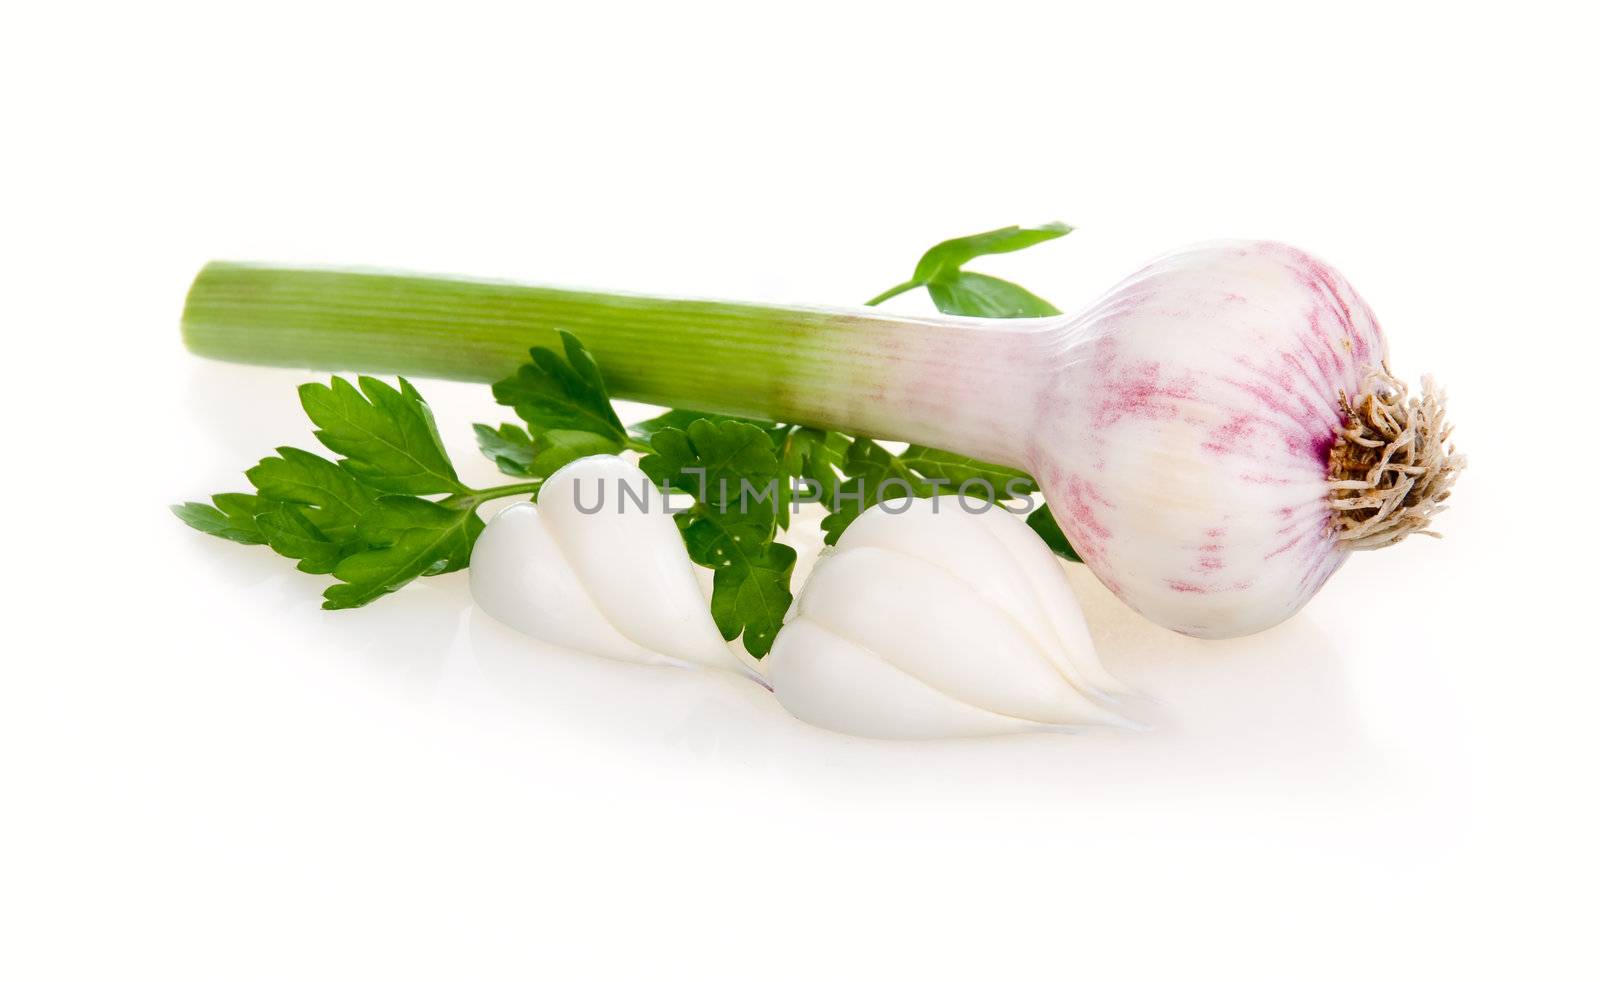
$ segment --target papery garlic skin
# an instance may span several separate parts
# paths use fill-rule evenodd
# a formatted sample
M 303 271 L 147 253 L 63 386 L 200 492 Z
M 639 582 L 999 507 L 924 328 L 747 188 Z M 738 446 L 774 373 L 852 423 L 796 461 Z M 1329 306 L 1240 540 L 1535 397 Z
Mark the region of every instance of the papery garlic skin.
M 1003 509 L 971 501 L 944 497 L 890 501 L 867 511 L 848 528 L 833 551 L 822 557 L 800 593 L 794 615 L 781 631 L 763 665 L 779 701 L 797 717 L 828 729 L 864 736 L 909 739 L 997 734 L 1128 722 L 1109 705 L 1124 689 L 1100 664 L 1076 600 L 1056 559 L 1030 529 Z
M 1130 278 L 1076 319 L 1050 356 L 1056 367 L 1039 393 L 1042 420 L 1023 456 L 1051 502 L 1053 513 L 1088 566 L 1111 590 L 1149 619 L 1189 635 L 1215 638 L 1251 634 L 1282 621 L 1302 607 L 1348 556 L 1333 536 L 1329 494 L 1330 451 L 1345 423 L 1339 399 L 1361 393 L 1369 372 L 1387 360 L 1387 344 L 1370 308 L 1338 271 L 1301 250 L 1277 243 L 1228 241 L 1194 247 L 1167 256 Z
M 759 679 L 726 645 L 711 618 L 680 535 L 659 490 L 635 464 L 614 455 L 578 459 L 555 472 L 542 486 L 538 504 L 517 504 L 502 511 L 491 519 L 474 546 L 469 571 L 473 599 L 489 616 L 543 641 L 616 659 L 649 664 L 695 665 L 731 671 Z

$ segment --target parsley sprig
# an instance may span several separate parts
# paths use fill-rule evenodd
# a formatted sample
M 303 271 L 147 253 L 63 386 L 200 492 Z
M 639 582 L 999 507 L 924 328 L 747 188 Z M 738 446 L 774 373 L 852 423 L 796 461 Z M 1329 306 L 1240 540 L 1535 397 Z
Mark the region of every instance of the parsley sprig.
M 401 377 L 396 388 L 376 378 L 361 376 L 353 383 L 335 376 L 329 384 L 309 383 L 299 388 L 301 405 L 316 429 L 313 436 L 337 456 L 334 460 L 296 447 L 281 447 L 244 473 L 256 492 L 215 494 L 210 503 L 190 502 L 172 508 L 177 517 L 198 530 L 244 544 L 264 544 L 296 562 L 302 572 L 333 575 L 339 582 L 324 591 L 325 609 L 359 607 L 418 578 L 465 568 L 474 541 L 484 526 L 475 509 L 490 499 L 537 491 L 536 480 L 479 490 L 462 483 L 443 446 L 431 411 L 416 388 Z

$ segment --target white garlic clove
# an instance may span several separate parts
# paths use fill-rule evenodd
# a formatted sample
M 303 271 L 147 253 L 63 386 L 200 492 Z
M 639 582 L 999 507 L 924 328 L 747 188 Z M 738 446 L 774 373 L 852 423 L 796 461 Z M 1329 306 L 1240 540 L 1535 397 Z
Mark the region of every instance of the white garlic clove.
M 1009 515 L 996 511 L 985 514 L 987 528 L 1007 551 L 1034 591 L 1034 600 L 1046 619 L 1058 643 L 1045 648 L 1061 670 L 1079 686 L 1091 689 L 1104 696 L 1113 697 L 1134 694 L 1132 689 L 1105 669 L 1095 647 L 1079 602 L 1061 568 L 1061 562 L 1039 536 L 1023 522 L 1011 520 Z
M 542 487 L 538 505 L 554 536 L 565 548 L 565 555 L 597 605 L 619 631 L 641 645 L 687 662 L 707 662 L 709 652 L 719 652 L 717 664 L 731 657 L 702 597 L 679 530 L 667 510 L 665 497 L 636 465 L 619 457 L 602 455 L 580 459 L 558 470 Z
M 694 664 L 737 672 L 758 679 L 727 647 L 710 616 L 679 533 L 660 492 L 633 463 L 614 456 L 593 456 L 570 463 L 545 480 L 537 505 L 513 505 L 491 520 L 475 545 L 470 568 L 473 597 L 491 616 L 542 640 L 627 661 Z
M 469 568 L 470 587 L 475 603 L 489 615 L 511 627 L 549 643 L 617 659 L 647 663 L 667 663 L 672 660 L 635 643 L 617 631 L 597 607 L 549 534 L 535 506 L 523 503 L 506 508 L 493 517 L 475 544 Z
M 968 503 L 970 521 L 940 521 L 945 510 L 962 510 L 962 499 L 949 496 L 895 502 L 896 511 L 873 509 L 860 516 L 841 536 L 841 548 L 877 545 L 939 565 L 950 555 L 994 557 L 993 545 L 1001 546 L 1012 562 L 960 563 L 948 566 L 949 573 L 961 579 L 989 603 L 1016 619 L 1074 685 L 1104 695 L 1128 694 L 1130 690 L 1101 666 L 1079 604 L 1060 569 L 1059 561 L 1038 535 L 1003 509 L 983 502 Z
M 1054 723 L 1105 720 L 1113 716 L 1072 685 L 1008 612 L 977 597 L 970 585 L 939 566 L 886 549 L 861 547 L 839 551 L 821 562 L 806 585 L 799 606 L 800 616 L 877 654 L 881 659 L 937 690 L 998 713 Z
M 925 739 L 959 736 L 978 736 L 1051 729 L 1036 721 L 1004 716 L 949 696 L 883 660 L 876 654 L 803 618 L 784 626 L 767 658 L 780 700 L 791 714 L 821 728 L 863 736 L 891 739 Z
M 829 728 L 863 735 L 915 737 L 1011 732 L 1090 724 L 1131 725 L 1101 700 L 1104 691 L 1125 691 L 1099 663 L 1079 609 L 1056 559 L 1018 519 L 999 510 L 972 515 L 947 498 L 898 501 L 869 510 L 848 529 L 833 553 L 822 558 L 801 593 L 795 618 L 783 628 L 764 664 L 779 700 L 798 717 Z M 1042 557 L 1009 526 L 1035 540 Z

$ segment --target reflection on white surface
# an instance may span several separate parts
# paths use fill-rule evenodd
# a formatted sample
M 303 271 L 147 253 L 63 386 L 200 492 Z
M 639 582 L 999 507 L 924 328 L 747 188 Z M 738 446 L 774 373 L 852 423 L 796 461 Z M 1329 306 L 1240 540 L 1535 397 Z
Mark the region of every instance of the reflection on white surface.
M 1337 653 L 1310 620 L 1301 618 L 1258 638 L 1222 643 L 1182 638 L 1143 622 L 1085 575 L 1074 577 L 1107 666 L 1155 699 L 1143 715 L 1153 728 L 1144 734 L 1120 731 L 951 739 L 909 744 L 850 737 L 819 730 L 791 718 L 768 692 L 742 680 L 706 672 L 624 665 L 542 645 L 472 609 L 467 613 L 463 644 L 489 689 L 513 715 L 559 721 L 576 739 L 699 758 L 736 771 L 780 774 L 786 782 L 812 781 L 865 793 L 919 784 L 925 790 L 1001 784 L 1028 795 L 1090 797 L 1108 790 L 1169 791 L 1173 785 L 1233 783 L 1250 776 L 1319 785 L 1357 781 L 1380 774 L 1382 766 L 1350 705 Z

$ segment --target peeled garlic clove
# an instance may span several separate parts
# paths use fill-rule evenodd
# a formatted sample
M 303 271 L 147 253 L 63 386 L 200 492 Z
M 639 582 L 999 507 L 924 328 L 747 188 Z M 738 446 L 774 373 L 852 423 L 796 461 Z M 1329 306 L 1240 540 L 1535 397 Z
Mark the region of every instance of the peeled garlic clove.
M 963 498 L 930 499 L 895 516 L 895 522 L 857 520 L 842 535 L 840 547 L 881 546 L 943 566 L 994 607 L 1007 611 L 1034 637 L 1057 640 L 1042 647 L 1061 672 L 1078 687 L 1103 694 L 1127 694 L 1129 690 L 1102 667 L 1077 600 L 1061 571 L 1057 558 L 1030 528 L 1001 508 L 984 502 L 963 504 Z M 996 544 L 1010 556 L 1011 563 L 972 564 L 943 562 L 950 554 L 988 554 Z M 943 513 L 949 510 L 963 511 L 971 521 L 947 521 Z
M 863 736 L 893 739 L 926 739 L 953 736 L 1022 732 L 1051 728 L 1038 722 L 994 713 L 948 695 L 893 666 L 856 644 L 807 620 L 799 618 L 783 628 L 765 662 L 782 665 L 777 691 L 783 706 L 796 717 L 826 729 Z
M 1099 721 L 1108 715 L 1058 671 L 1020 622 L 1006 609 L 983 601 L 968 584 L 940 566 L 887 549 L 862 547 L 842 551 L 822 561 L 807 584 L 799 606 L 801 617 L 874 653 L 877 657 L 931 687 L 1002 714 L 1060 724 L 1088 718 Z M 959 652 L 981 653 L 981 657 L 950 657 Z
M 516 629 L 550 643 L 622 660 L 663 663 L 670 660 L 632 641 L 617 631 L 599 610 L 549 534 L 542 517 L 532 504 L 522 503 L 505 509 L 493 517 L 475 544 L 469 568 L 470 585 L 475 602 L 492 617 Z
M 599 608 L 619 631 L 643 646 L 684 661 L 702 661 L 712 649 L 731 657 L 711 618 L 678 529 L 669 514 L 663 494 L 635 464 L 620 457 L 604 455 L 580 459 L 555 472 L 540 491 L 538 506 L 555 539 L 566 547 L 563 554 Z
M 953 497 L 894 501 L 867 511 L 849 527 L 834 552 L 822 558 L 801 593 L 795 618 L 782 629 L 764 664 L 779 701 L 798 717 L 831 729 L 868 736 L 909 738 L 989 734 L 1092 724 L 1129 725 L 1112 707 L 1104 693 L 1126 690 L 1100 665 L 1081 614 L 1055 558 L 1018 519 L 999 510 L 970 514 Z M 1027 536 L 1012 535 L 1012 525 Z
M 660 492 L 634 464 L 615 456 L 594 456 L 569 463 L 545 481 L 537 504 L 512 505 L 491 519 L 475 545 L 469 568 L 473 598 L 489 615 L 540 640 L 618 659 L 646 663 L 695 664 L 757 677 L 728 648 L 713 623 L 680 536 Z

